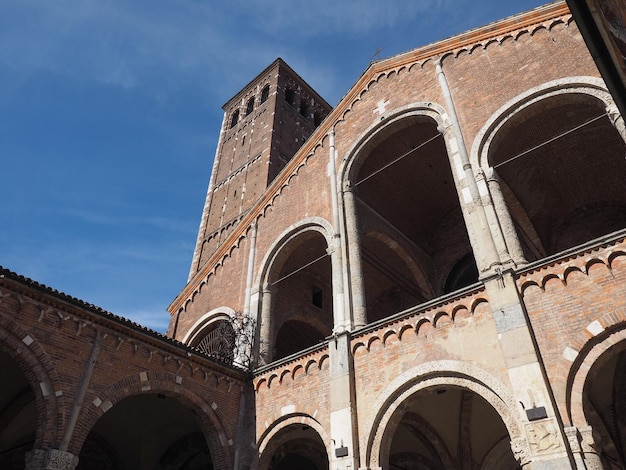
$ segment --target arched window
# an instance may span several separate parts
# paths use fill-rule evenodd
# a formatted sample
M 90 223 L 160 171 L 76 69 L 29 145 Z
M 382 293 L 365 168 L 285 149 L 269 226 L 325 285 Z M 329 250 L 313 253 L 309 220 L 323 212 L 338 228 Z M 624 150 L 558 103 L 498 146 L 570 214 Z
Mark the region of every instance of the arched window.
M 248 100 L 246 110 L 246 116 L 250 114 L 251 114 L 254 109 L 255 99 L 254 97 L 253 97 Z
M 199 350 L 207 355 L 231 364 L 234 358 L 233 353 L 235 345 L 235 333 L 231 324 L 225 320 L 220 320 L 211 327 L 195 346 Z
M 237 108 L 232 115 L 230 124 L 230 128 L 232 128 L 238 123 L 239 117 L 239 111 Z
M 270 90 L 269 84 L 262 89 L 260 102 L 263 103 L 269 98 L 269 88 Z
M 307 117 L 308 106 L 306 100 L 301 100 L 300 105 L 300 113 L 302 116 Z

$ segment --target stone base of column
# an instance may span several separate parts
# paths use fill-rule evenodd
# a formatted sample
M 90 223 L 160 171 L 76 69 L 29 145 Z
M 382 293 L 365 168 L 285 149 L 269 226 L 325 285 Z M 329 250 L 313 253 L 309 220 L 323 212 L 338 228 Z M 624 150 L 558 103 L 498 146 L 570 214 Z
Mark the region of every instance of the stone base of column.
M 54 449 L 43 450 L 41 449 L 36 449 L 26 453 L 26 461 L 25 470 L 74 470 L 77 465 L 79 460 L 78 456 L 71 453 Z

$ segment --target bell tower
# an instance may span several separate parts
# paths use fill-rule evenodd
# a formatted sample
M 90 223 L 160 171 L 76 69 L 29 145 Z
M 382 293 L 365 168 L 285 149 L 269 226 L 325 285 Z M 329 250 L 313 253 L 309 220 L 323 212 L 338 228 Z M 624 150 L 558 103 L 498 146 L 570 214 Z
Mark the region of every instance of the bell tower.
M 224 116 L 196 245 L 189 276 L 189 281 L 217 249 L 263 193 L 267 187 L 331 110 L 331 106 L 285 63 L 282 59 L 278 58 L 223 106 Z

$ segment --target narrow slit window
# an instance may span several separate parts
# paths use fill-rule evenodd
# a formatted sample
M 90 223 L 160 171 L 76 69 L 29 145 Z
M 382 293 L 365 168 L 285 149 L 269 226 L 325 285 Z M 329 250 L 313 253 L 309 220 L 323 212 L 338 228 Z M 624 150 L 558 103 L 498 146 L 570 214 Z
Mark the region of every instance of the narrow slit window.
M 323 290 L 320 288 L 316 286 L 312 286 L 312 304 L 317 307 L 319 308 L 323 308 Z
M 287 88 L 285 94 L 285 99 L 288 103 L 293 105 L 295 98 L 295 93 L 293 89 L 291 88 Z

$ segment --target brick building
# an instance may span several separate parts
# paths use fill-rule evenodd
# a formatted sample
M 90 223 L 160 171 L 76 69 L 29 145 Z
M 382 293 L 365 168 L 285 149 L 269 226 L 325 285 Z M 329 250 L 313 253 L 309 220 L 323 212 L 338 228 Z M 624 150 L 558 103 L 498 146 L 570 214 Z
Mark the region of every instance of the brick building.
M 372 64 L 333 109 L 282 60 L 276 60 L 227 103 L 188 282 L 170 306 L 171 320 L 166 338 L 8 272 L 0 282 L 3 367 L 18 385 L 2 388 L 3 422 L 20 423 L 0 435 L 5 454 L 26 455 L 31 469 L 73 468 L 79 455 L 78 468 L 96 468 L 92 462 L 112 462 L 102 468 L 401 469 L 617 469 L 626 467 L 626 134 L 624 123 L 564 2 L 557 2 Z

